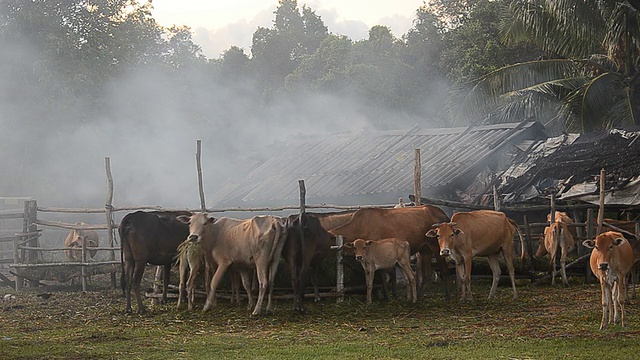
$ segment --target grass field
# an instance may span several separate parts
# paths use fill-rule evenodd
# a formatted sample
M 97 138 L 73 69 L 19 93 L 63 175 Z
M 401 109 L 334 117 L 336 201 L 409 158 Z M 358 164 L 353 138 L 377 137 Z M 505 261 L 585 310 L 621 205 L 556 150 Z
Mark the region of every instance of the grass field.
M 435 285 L 430 286 L 433 291 L 415 305 L 401 298 L 385 302 L 375 301 L 370 307 L 364 304 L 364 295 L 348 295 L 340 305 L 331 299 L 307 303 L 308 314 L 293 314 L 291 301 L 277 301 L 275 314 L 252 317 L 245 307 L 232 306 L 222 299 L 217 307 L 206 313 L 201 313 L 202 299 L 195 313 L 175 309 L 175 302 L 151 307 L 147 315 L 124 314 L 125 301 L 120 291 L 98 290 L 85 293 L 60 291 L 56 289 L 28 289 L 16 295 L 16 299 L 1 301 L 5 294 L 16 294 L 11 288 L 0 288 L 0 359 L 217 359 L 221 358 L 258 359 L 314 359 L 318 358 L 387 359 L 636 359 L 640 350 L 640 321 L 639 300 L 632 300 L 627 309 L 628 326 L 611 325 L 605 332 L 598 330 L 601 316 L 599 284 L 583 284 L 581 279 L 572 279 L 570 287 L 535 286 L 521 279 L 518 285 L 520 300 L 512 300 L 510 288 L 502 283 L 496 299 L 488 301 L 489 280 L 472 281 L 475 301 L 462 303 L 457 297 L 448 302 L 444 301 L 441 290 Z M 37 295 L 44 292 L 52 294 L 47 300 Z

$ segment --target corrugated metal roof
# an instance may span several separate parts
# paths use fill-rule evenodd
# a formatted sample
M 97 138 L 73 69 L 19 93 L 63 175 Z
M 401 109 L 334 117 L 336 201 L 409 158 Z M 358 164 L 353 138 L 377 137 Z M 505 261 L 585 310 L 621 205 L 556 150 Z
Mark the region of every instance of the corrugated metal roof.
M 453 128 L 424 129 L 416 127 L 405 130 L 337 134 L 303 142 L 275 145 L 272 150 L 274 155 L 247 174 L 226 184 L 208 199 L 214 203 L 230 204 L 239 200 L 244 202 L 279 201 L 296 202 L 299 196 L 298 179 L 305 179 L 307 198 L 332 198 L 348 196 L 402 192 L 407 193 L 413 190 L 414 149 L 421 149 L 422 185 L 424 189 L 445 187 L 465 175 L 476 165 L 513 140 L 539 138 L 543 128 L 537 121 L 507 124 Z

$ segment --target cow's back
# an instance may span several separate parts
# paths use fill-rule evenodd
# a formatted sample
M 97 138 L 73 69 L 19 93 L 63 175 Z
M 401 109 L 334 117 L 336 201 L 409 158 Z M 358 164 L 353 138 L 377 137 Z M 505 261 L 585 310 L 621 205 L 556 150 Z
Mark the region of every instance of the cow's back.
M 344 236 L 346 241 L 352 241 L 358 238 L 376 240 L 395 237 L 405 239 L 411 246 L 411 252 L 415 253 L 424 245 L 426 240 L 425 233 L 436 223 L 445 222 L 449 220 L 446 214 L 440 209 L 434 206 L 424 205 L 426 206 L 385 209 L 377 208 L 369 208 L 361 209 L 356 212 L 348 223 L 330 231 L 335 235 L 340 235 Z
M 497 251 L 500 246 L 505 242 L 501 240 L 508 241 L 513 238 L 514 228 L 504 213 L 490 210 L 476 210 L 478 211 L 454 213 L 451 219 L 451 223 L 456 223 L 458 228 L 462 230 L 467 241 L 472 241 L 475 250 L 484 246 L 489 247 L 485 249 L 489 252 Z M 495 244 L 496 249 L 489 249 Z
M 189 229 L 187 225 L 177 220 L 177 217 L 168 212 L 160 212 L 156 213 L 150 212 L 139 211 L 128 214 L 122 219 L 120 227 L 120 234 L 125 256 L 129 255 L 137 260 L 146 262 L 153 265 L 164 265 L 172 262 L 176 254 L 179 244 L 183 242 L 189 234 Z

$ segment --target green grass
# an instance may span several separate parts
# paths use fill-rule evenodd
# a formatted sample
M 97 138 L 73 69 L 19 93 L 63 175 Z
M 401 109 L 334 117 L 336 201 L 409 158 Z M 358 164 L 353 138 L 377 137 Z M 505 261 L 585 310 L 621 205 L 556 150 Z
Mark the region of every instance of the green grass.
M 605 331 L 598 330 L 601 315 L 599 285 L 586 285 L 573 280 L 569 288 L 530 285 L 524 280 L 518 285 L 520 300 L 512 301 L 510 287 L 499 286 L 497 299 L 487 300 L 489 281 L 472 282 L 475 300 L 471 302 L 462 302 L 456 298 L 446 303 L 440 292 L 429 294 L 415 305 L 399 298 L 366 306 L 361 295 L 347 296 L 340 305 L 330 298 L 318 303 L 307 302 L 308 314 L 292 314 L 290 301 L 277 301 L 275 314 L 252 317 L 245 307 L 232 306 L 222 299 L 209 313 L 201 313 L 202 300 L 198 302 L 198 311 L 175 310 L 175 302 L 151 307 L 147 315 L 124 314 L 124 299 L 119 291 L 110 290 L 92 291 L 85 294 L 75 292 L 56 292 L 47 300 L 37 297 L 34 289 L 19 293 L 15 300 L 0 302 L 0 359 L 210 359 L 214 358 L 255 359 L 304 359 L 308 358 L 405 359 L 411 358 L 440 359 L 633 359 L 640 350 L 640 313 L 637 299 L 627 306 L 628 328 L 612 325 Z M 4 287 L 0 294 L 15 293 Z

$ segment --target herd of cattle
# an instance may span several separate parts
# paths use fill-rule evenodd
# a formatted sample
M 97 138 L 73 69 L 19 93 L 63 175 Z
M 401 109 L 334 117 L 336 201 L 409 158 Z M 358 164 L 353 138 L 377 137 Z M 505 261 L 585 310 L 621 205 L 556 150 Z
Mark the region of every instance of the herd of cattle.
M 439 207 L 424 205 L 389 208 L 365 208 L 354 211 L 327 213 L 305 212 L 284 217 L 263 215 L 244 220 L 223 217 L 213 218 L 204 213 L 157 211 L 128 213 L 121 221 L 119 231 L 121 241 L 122 285 L 126 300 L 126 312 L 132 312 L 131 293 L 133 289 L 139 313 L 146 313 L 141 296 L 141 281 L 147 264 L 163 267 L 163 290 L 162 301 L 166 303 L 170 269 L 178 261 L 180 272 L 178 307 L 186 296 L 189 311 L 193 309 L 195 280 L 203 265 L 206 293 L 205 311 L 216 305 L 216 291 L 227 271 L 231 274 L 232 289 L 238 299 L 238 287 L 241 280 L 253 315 L 259 315 L 266 295 L 268 313 L 273 310 L 272 298 L 276 273 L 281 257 L 288 264 L 294 298 L 294 310 L 303 312 L 304 284 L 309 273 L 318 299 L 318 271 L 321 262 L 337 249 L 354 256 L 364 269 L 368 304 L 371 300 L 374 273 L 385 268 L 394 274 L 398 264 L 407 281 L 407 299 L 414 302 L 424 295 L 426 284 L 433 278 L 432 259 L 436 260 L 445 288 L 445 296 L 449 298 L 447 256 L 455 262 L 457 286 L 463 300 L 473 299 L 470 284 L 472 259 L 478 256 L 487 257 L 493 277 L 489 298 L 494 297 L 501 272 L 498 256 L 502 253 L 510 276 L 514 299 L 517 299 L 513 258 L 513 239 L 516 232 L 520 238 L 522 265 L 525 259 L 523 237 L 517 224 L 502 212 L 483 210 L 455 213 L 450 219 Z M 602 293 L 602 330 L 610 323 L 626 324 L 624 305 L 627 295 L 626 278 L 635 264 L 640 262 L 640 247 L 632 229 L 625 229 L 626 223 L 616 222 L 613 231 L 604 231 L 594 239 L 585 240 L 582 245 L 593 249 L 590 258 L 591 270 L 600 281 Z M 568 285 L 566 274 L 566 257 L 575 247 L 576 230 L 566 213 L 556 212 L 554 221 L 546 228 L 535 258 L 549 254 L 553 283 L 556 276 L 556 258 L 560 259 L 560 268 L 563 284 Z M 98 247 L 98 237 L 96 232 L 72 230 L 65 240 L 70 260 L 80 261 L 82 247 Z M 251 275 L 255 273 L 258 285 L 257 299 L 253 299 Z M 409 261 L 416 254 L 416 271 L 414 275 Z M 335 246 L 338 234 L 344 238 L 343 246 Z M 87 252 L 91 257 L 95 254 L 93 250 Z

